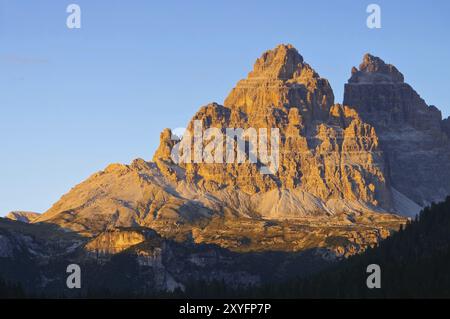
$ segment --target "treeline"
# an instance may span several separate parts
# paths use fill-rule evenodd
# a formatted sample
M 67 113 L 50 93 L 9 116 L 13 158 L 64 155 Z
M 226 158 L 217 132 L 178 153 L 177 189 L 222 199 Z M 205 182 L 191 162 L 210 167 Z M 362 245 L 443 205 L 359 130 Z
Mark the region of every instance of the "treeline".
M 288 282 L 268 284 L 262 287 L 236 290 L 230 290 L 225 283 L 195 283 L 187 287 L 184 296 L 202 298 L 215 297 L 295 298 L 450 298 L 450 196 L 445 202 L 433 205 L 424 209 L 418 217 L 387 239 L 381 242 L 377 247 L 369 249 L 364 253 L 347 259 L 326 270 L 307 278 L 292 280 Z M 381 269 L 381 288 L 368 289 L 366 282 L 368 275 L 367 266 L 371 264 L 378 264 Z M 178 293 L 178 297 L 183 296 Z
M 17 298 L 24 298 L 25 294 L 20 284 L 8 282 L 4 280 L 0 277 L 0 299 Z

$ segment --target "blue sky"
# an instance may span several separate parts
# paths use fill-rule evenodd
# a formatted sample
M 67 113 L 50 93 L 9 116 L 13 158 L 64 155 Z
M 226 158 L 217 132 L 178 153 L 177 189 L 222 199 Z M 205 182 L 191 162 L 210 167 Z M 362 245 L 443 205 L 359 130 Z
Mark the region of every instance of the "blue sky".
M 428 103 L 438 106 L 446 117 L 450 114 L 450 40 L 450 1 L 437 1 L 263 1 L 200 1 L 28 0 L 0 0 L 0 216 L 12 210 L 29 210 L 43 212 L 72 187 L 111 162 L 127 163 L 138 157 L 150 160 L 159 140 L 159 133 L 166 127 L 183 127 L 201 105 L 214 101 L 221 103 L 238 80 L 246 76 L 256 59 L 264 51 L 282 43 L 291 43 L 320 74 L 330 80 L 338 103 L 342 101 L 343 86 L 349 77 L 351 66 L 359 64 L 364 53 L 369 52 L 397 66 L 407 80 Z M 371 3 L 380 4 L 382 11 L 382 28 L 375 30 L 366 28 L 366 6 Z M 66 26 L 66 7 L 73 2 L 81 6 L 82 29 L 70 31 Z

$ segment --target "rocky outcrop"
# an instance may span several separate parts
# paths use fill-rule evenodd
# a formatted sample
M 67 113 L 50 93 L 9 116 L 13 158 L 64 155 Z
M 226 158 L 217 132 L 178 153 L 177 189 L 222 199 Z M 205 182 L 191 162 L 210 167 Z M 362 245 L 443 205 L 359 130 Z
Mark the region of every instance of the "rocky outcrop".
M 17 211 L 13 211 L 4 217 L 11 220 L 13 220 L 18 221 L 26 223 L 30 223 L 31 222 L 35 219 L 41 215 L 38 213 L 33 212 Z
M 101 234 L 86 244 L 85 249 L 90 252 L 96 254 L 97 256 L 112 255 L 119 253 L 131 247 L 143 243 L 147 239 L 152 237 L 156 237 L 156 233 L 150 229 L 146 229 L 142 231 L 131 229 L 114 228 Z
M 366 54 L 359 69 L 353 68 L 351 77 L 345 87 L 344 103 L 356 109 L 362 119 L 374 127 L 380 140 L 380 145 L 389 164 L 389 176 L 393 187 L 398 191 L 422 206 L 430 202 L 443 200 L 450 192 L 450 145 L 446 121 L 442 121 L 441 113 L 436 107 L 427 105 L 411 86 L 404 82 L 403 75 L 393 66 L 387 64 L 379 58 Z

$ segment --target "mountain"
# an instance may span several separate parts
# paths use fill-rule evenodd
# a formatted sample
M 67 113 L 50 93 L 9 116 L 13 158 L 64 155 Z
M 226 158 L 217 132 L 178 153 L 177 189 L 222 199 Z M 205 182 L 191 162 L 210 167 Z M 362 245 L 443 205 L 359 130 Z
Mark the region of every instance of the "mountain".
M 362 119 L 374 127 L 379 137 L 380 146 L 384 153 L 389 166 L 391 186 L 421 206 L 425 206 L 432 202 L 442 201 L 450 192 L 450 147 L 448 119 L 443 121 L 441 112 L 434 106 L 428 106 L 410 85 L 404 82 L 404 77 L 394 66 L 387 64 L 379 58 L 366 54 L 358 70 L 353 68 L 351 77 L 345 86 L 344 99 L 345 104 L 354 107 Z
M 334 103 L 333 92 L 327 80 L 320 77 L 292 45 L 281 45 L 264 53 L 257 61 L 246 79 L 240 80 L 222 105 L 213 102 L 201 108 L 191 120 L 181 140 L 176 138 L 168 128 L 162 132 L 160 145 L 150 163 L 138 158 L 130 165 L 113 164 L 74 188 L 34 222 L 52 223 L 88 237 L 95 237 L 107 230 L 119 227 L 147 227 L 153 229 L 166 238 L 213 244 L 236 251 L 259 251 L 266 250 L 299 251 L 311 248 L 329 248 L 340 257 L 360 251 L 386 237 L 406 219 L 390 213 L 412 214 L 412 211 L 400 211 L 390 187 L 384 158 L 375 129 L 361 119 L 354 109 Z M 240 150 L 250 157 L 248 147 L 251 138 L 246 139 L 242 150 L 235 136 L 231 136 L 233 161 L 207 163 L 194 161 L 199 152 L 188 137 L 196 134 L 196 126 L 201 126 L 202 131 L 216 130 L 214 134 L 227 134 L 229 128 L 256 131 L 277 129 L 280 136 L 275 170 L 266 175 L 261 171 L 271 165 L 260 148 L 255 163 L 237 160 Z M 183 156 L 191 154 L 185 161 L 177 162 L 171 154 L 176 147 L 184 151 Z M 211 144 L 211 139 L 202 138 L 200 156 Z
M 35 219 L 41 215 L 38 213 L 33 212 L 17 211 L 13 211 L 6 215 L 5 218 L 9 219 L 26 223 L 30 223 L 31 222 Z
M 33 292 L 45 288 L 51 296 L 65 292 L 65 266 L 76 263 L 89 270 L 84 296 L 93 291 L 103 296 L 113 293 L 148 295 L 185 289 L 193 282 L 222 280 L 235 287 L 264 284 L 312 274 L 342 259 L 362 252 L 389 237 L 428 203 L 449 194 L 450 161 L 448 123 L 435 107 L 429 107 L 405 81 L 403 76 L 395 67 L 367 54 L 359 69 L 354 68 L 345 90 L 344 105 L 335 103 L 331 85 L 309 65 L 292 45 L 279 45 L 256 60 L 252 71 L 233 88 L 223 104 L 211 103 L 198 109 L 180 137 L 167 128 L 160 134 L 160 144 L 151 161 L 136 159 L 130 165 L 112 164 L 74 187 L 47 211 L 27 224 L 0 219 L 0 256 L 1 276 L 19 281 L 25 290 Z

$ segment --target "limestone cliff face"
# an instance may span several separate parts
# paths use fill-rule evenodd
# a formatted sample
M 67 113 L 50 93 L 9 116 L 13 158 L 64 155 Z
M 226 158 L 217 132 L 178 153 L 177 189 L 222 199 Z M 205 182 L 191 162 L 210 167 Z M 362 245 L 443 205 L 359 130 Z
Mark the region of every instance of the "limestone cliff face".
M 249 73 L 248 78 L 240 81 L 225 100 L 224 105 L 232 109 L 237 113 L 242 112 L 248 115 L 249 125 L 252 126 L 264 124 L 264 116 L 273 117 L 273 109 L 284 109 L 297 108 L 301 117 L 306 125 L 315 120 L 323 121 L 327 118 L 329 109 L 334 102 L 334 96 L 329 82 L 317 74 L 311 66 L 304 62 L 303 58 L 292 45 L 281 45 L 273 50 L 266 51 L 256 62 L 253 71 Z
M 444 199 L 450 192 L 450 145 L 448 131 L 448 121 L 442 121 L 441 113 L 435 106 L 428 106 L 422 98 L 405 82 L 402 74 L 393 66 L 387 64 L 379 58 L 366 54 L 359 69 L 353 68 L 351 77 L 345 87 L 344 104 L 354 107 L 364 121 L 374 126 L 380 139 L 381 149 L 385 152 L 389 165 L 389 175 L 394 188 L 421 205 Z
M 126 229 L 116 228 L 109 231 L 104 232 L 88 243 L 87 243 L 85 247 L 87 251 L 94 253 L 99 256 L 106 255 L 111 255 L 119 253 L 129 248 L 144 242 L 148 239 L 153 237 L 157 237 L 155 233 L 151 230 L 141 231 L 133 229 Z
M 259 129 L 279 128 L 280 140 L 280 158 L 276 173 L 267 175 L 259 174 L 258 165 L 249 163 L 203 164 L 179 164 L 186 171 L 178 179 L 188 179 L 210 191 L 231 187 L 237 187 L 250 195 L 279 188 L 300 189 L 326 202 L 331 199 L 342 199 L 352 201 L 360 201 L 367 204 L 381 207 L 387 210 L 392 209 L 392 201 L 385 175 L 384 159 L 378 144 L 378 138 L 373 127 L 363 121 L 355 111 L 346 106 L 335 104 L 332 90 L 327 80 L 323 79 L 306 63 L 296 49 L 289 45 L 282 45 L 263 54 L 257 61 L 247 79 L 241 80 L 226 99 L 224 105 L 213 103 L 201 108 L 193 118 L 187 128 L 193 136 L 194 121 L 200 121 L 203 129 L 218 128 L 225 134 L 226 128 Z M 154 158 L 160 169 L 170 178 L 177 178 L 171 169 L 170 160 L 171 135 L 168 130 L 161 134 L 161 144 Z

